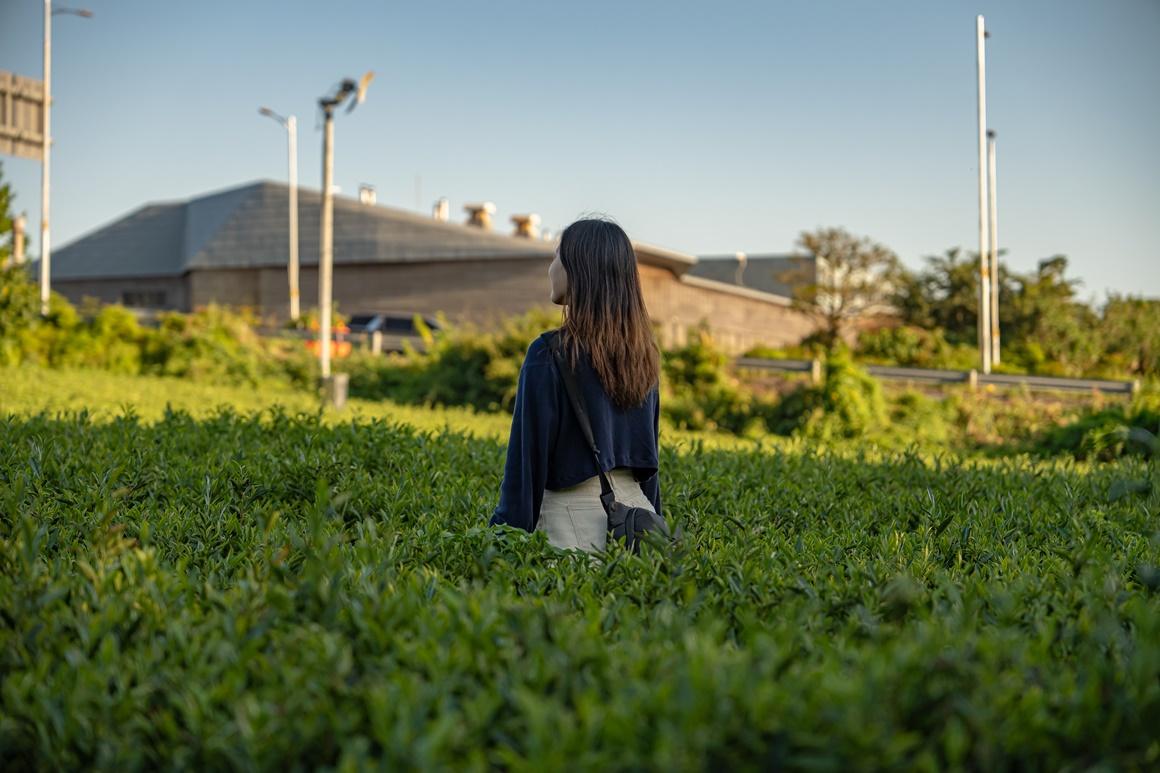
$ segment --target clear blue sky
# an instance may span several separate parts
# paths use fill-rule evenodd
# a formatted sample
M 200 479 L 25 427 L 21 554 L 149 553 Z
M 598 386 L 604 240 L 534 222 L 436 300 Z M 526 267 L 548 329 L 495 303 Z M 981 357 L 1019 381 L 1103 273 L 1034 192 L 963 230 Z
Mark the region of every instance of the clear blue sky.
M 74 0 L 96 12 L 92 20 L 58 15 L 54 25 L 54 241 L 58 246 L 149 201 L 182 198 L 260 178 L 285 179 L 284 132 L 255 111 L 260 104 L 299 115 L 301 184 L 319 187 L 320 134 L 315 123 L 315 101 L 342 77 L 377 71 L 366 105 L 337 122 L 336 182 L 349 194 L 363 181 L 377 185 L 380 203 L 427 212 L 437 196 L 449 196 L 456 219 L 467 201 L 496 201 L 502 229 L 513 212 L 536 211 L 555 230 L 587 211 L 610 213 L 635 238 L 695 254 L 790 251 L 802 230 L 836 224 L 886 243 L 911 265 L 952 245 L 977 245 L 974 15 L 988 17 L 989 122 L 998 133 L 1000 236 L 1013 269 L 1030 270 L 1040 258 L 1066 253 L 1090 298 L 1113 291 L 1160 295 L 1160 0 L 1105 0 L 696 2 L 270 2 Z M 0 68 L 40 78 L 41 2 L 5 0 L 0 5 Z M 39 208 L 39 165 L 4 157 L 4 171 L 35 224 Z

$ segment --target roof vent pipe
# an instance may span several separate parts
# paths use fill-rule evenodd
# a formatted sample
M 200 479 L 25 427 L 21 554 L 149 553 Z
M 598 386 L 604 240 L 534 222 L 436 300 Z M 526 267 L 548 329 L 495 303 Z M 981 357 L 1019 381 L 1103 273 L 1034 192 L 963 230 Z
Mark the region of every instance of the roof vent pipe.
M 534 239 L 539 237 L 539 231 L 540 217 L 534 213 L 515 215 L 511 216 L 511 222 L 515 225 L 514 236 L 525 238 Z
M 735 284 L 739 286 L 744 286 L 743 276 L 747 263 L 747 256 L 745 252 L 739 252 L 736 253 L 736 258 L 738 262 L 735 278 Z
M 492 222 L 492 216 L 496 210 L 495 205 L 491 202 L 483 202 L 481 203 L 465 205 L 464 209 L 470 215 L 466 224 L 486 230 L 491 230 Z
M 434 203 L 432 213 L 433 218 L 438 221 L 443 222 L 449 221 L 450 215 L 450 211 L 449 200 L 445 197 L 441 197 Z

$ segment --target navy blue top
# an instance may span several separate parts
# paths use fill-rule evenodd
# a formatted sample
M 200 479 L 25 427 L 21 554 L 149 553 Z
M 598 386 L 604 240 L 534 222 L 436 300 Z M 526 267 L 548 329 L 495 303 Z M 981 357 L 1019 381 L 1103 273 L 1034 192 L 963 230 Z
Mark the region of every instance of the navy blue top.
M 536 526 L 545 489 L 556 490 L 574 486 L 597 475 L 596 462 L 580 428 L 553 360 L 551 348 L 557 332 L 543 334 L 529 346 L 520 374 L 499 504 L 489 523 L 504 524 L 532 531 Z M 641 406 L 624 410 L 614 407 L 586 355 L 579 360 L 576 377 L 587 408 L 605 472 L 618 468 L 630 468 L 657 513 L 661 513 L 658 473 L 658 449 L 659 395 L 654 386 Z

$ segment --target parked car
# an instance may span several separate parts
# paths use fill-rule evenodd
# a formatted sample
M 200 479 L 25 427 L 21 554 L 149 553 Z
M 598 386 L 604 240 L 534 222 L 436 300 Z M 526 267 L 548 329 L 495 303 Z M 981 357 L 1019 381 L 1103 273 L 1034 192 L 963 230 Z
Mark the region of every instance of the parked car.
M 405 341 L 421 351 L 424 346 L 422 339 L 415 325 L 415 315 L 395 312 L 390 313 L 361 313 L 352 315 L 348 323 L 352 333 L 370 336 L 375 333 L 381 333 L 381 351 L 403 351 Z M 422 316 L 423 321 L 432 332 L 441 331 L 441 325 L 432 317 Z
M 367 333 L 380 332 L 385 336 L 420 337 L 415 325 L 415 315 L 402 313 L 360 313 L 351 316 L 348 324 L 352 333 Z M 427 327 L 434 332 L 441 329 L 438 321 L 431 317 L 423 316 L 422 318 Z

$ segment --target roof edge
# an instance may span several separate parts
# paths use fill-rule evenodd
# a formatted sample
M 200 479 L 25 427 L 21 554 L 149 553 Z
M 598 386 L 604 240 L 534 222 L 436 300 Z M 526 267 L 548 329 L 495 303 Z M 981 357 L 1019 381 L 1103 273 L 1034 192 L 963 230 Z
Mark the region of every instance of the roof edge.
M 736 285 L 689 274 L 679 276 L 679 281 L 692 286 L 746 298 L 785 307 L 792 307 L 792 299 L 787 297 Z
M 633 241 L 632 245 L 637 255 L 638 260 L 647 264 L 662 267 L 668 269 L 678 277 L 683 277 L 698 260 L 695 256 L 640 241 Z

